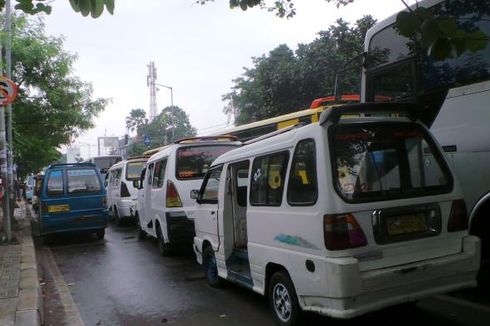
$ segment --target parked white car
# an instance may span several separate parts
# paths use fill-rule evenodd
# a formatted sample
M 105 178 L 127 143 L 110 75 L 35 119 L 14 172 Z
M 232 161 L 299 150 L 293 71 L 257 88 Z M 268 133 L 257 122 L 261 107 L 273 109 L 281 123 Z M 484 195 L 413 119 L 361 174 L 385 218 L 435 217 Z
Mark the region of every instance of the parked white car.
M 124 220 L 135 220 L 138 215 L 137 205 L 138 193 L 138 184 L 141 172 L 148 158 L 142 157 L 134 157 L 127 160 L 121 161 L 111 166 L 107 173 L 106 186 L 109 210 L 116 224 L 119 225 Z
M 165 256 L 172 253 L 172 247 L 185 244 L 191 248 L 194 235 L 194 220 L 195 202 L 190 196 L 191 190 L 199 187 L 206 172 L 213 161 L 220 155 L 241 145 L 235 137 L 219 136 L 217 137 L 194 137 L 181 140 L 164 148 L 150 157 L 146 163 L 146 166 L 141 175 L 138 196 L 139 222 L 139 237 L 143 238 L 147 235 L 157 238 L 159 242 L 160 253 Z
M 300 320 L 302 311 L 312 311 L 336 318 L 351 318 L 389 306 L 414 301 L 428 296 L 477 285 L 476 277 L 480 261 L 480 239 L 468 234 L 468 218 L 461 189 L 439 146 L 425 126 L 405 117 L 388 117 L 387 112 L 415 112 L 410 104 L 385 104 L 348 105 L 327 110 L 321 114 L 320 123 L 295 128 L 243 146 L 220 156 L 209 168 L 199 192 L 193 192 L 196 201 L 194 250 L 199 263 L 203 264 L 208 284 L 219 287 L 224 279 L 240 284 L 267 297 L 275 321 L 280 325 L 295 325 Z M 373 114 L 384 112 L 385 116 L 360 117 L 359 112 Z

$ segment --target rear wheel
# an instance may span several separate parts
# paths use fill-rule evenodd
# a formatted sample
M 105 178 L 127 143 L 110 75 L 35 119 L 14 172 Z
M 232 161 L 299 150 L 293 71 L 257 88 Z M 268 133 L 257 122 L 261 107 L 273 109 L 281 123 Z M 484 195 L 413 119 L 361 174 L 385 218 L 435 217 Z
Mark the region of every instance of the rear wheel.
M 100 229 L 96 231 L 96 235 L 97 239 L 102 240 L 105 236 L 105 229 Z
M 207 246 L 203 252 L 203 266 L 207 282 L 211 287 L 219 288 L 223 286 L 224 282 L 219 276 L 218 273 L 216 259 L 214 253 L 214 251 L 211 246 Z
M 170 256 L 172 253 L 172 249 L 170 244 L 165 242 L 159 225 L 157 225 L 157 234 L 158 244 L 159 250 L 161 255 L 165 257 Z
M 302 313 L 298 301 L 294 286 L 288 274 L 283 271 L 279 271 L 272 275 L 269 282 L 268 291 L 268 299 L 271 312 L 277 325 L 286 326 L 299 325 Z

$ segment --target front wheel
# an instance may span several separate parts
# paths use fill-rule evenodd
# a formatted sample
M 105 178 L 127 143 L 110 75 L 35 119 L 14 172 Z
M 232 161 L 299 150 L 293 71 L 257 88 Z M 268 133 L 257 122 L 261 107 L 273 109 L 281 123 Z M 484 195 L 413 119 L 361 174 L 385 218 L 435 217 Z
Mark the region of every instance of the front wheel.
M 147 235 L 145 231 L 143 230 L 141 226 L 139 217 L 137 217 L 137 221 L 138 235 L 138 239 L 143 240 L 145 239 Z
M 203 254 L 203 265 L 206 278 L 208 284 L 212 287 L 219 288 L 223 286 L 223 280 L 219 277 L 217 267 L 216 259 L 214 253 L 214 251 L 210 245 L 204 249 Z
M 282 271 L 274 273 L 269 281 L 268 294 L 268 298 L 270 309 L 273 315 L 274 320 L 277 325 L 284 326 L 299 325 L 302 313 L 298 301 L 294 286 L 288 274 Z
M 165 243 L 162 233 L 160 229 L 157 230 L 158 245 L 160 253 L 162 256 L 167 257 L 171 255 L 172 253 L 172 249 L 170 244 L 169 243 Z

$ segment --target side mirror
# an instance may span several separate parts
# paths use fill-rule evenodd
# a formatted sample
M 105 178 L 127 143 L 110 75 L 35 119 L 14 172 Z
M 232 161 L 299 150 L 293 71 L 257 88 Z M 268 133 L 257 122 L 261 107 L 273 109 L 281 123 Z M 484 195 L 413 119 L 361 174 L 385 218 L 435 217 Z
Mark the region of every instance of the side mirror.
M 139 180 L 133 180 L 133 187 L 137 189 L 140 189 L 140 184 Z
M 190 191 L 190 198 L 196 200 L 199 198 L 199 190 L 195 189 L 194 189 Z

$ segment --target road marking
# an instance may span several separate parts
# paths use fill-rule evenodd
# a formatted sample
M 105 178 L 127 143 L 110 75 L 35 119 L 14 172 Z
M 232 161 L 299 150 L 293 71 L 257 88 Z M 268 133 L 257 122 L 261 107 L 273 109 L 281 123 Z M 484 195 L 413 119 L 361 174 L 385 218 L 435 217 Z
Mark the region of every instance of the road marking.
M 74 302 L 67 284 L 65 281 L 63 276 L 57 265 L 50 249 L 45 247 L 43 250 L 43 254 L 50 269 L 53 279 L 55 287 L 59 294 L 63 308 L 66 314 L 68 320 L 68 325 L 72 326 L 85 326 L 85 325 Z
M 467 307 L 473 309 L 475 309 L 483 311 L 487 313 L 490 313 L 490 307 L 478 303 L 449 296 L 450 295 L 437 295 L 436 298 L 444 301 Z

